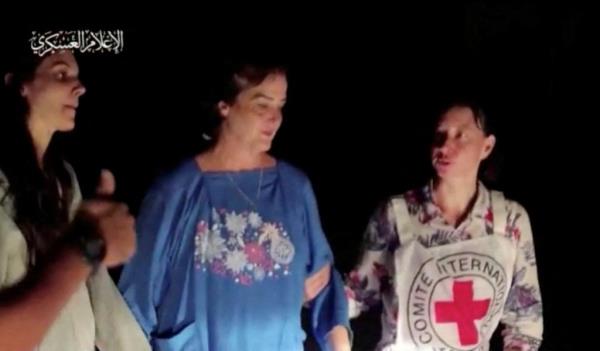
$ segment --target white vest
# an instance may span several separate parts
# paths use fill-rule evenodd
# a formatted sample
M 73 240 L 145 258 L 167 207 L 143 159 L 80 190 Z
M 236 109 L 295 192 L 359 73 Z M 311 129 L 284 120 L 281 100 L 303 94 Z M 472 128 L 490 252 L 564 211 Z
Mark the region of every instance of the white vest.
M 401 246 L 395 253 L 394 260 L 396 271 L 394 279 L 394 286 L 398 299 L 399 310 L 395 343 L 383 350 L 422 351 L 488 351 L 489 341 L 500 321 L 511 284 L 516 253 L 514 245 L 505 234 L 507 214 L 505 208 L 505 200 L 501 192 L 492 191 L 492 204 L 494 223 L 494 234 L 477 237 L 469 240 L 431 248 L 424 247 L 417 239 L 424 230 L 424 226 L 409 215 L 406 201 L 402 198 L 394 199 L 392 203 L 396 219 L 396 226 Z

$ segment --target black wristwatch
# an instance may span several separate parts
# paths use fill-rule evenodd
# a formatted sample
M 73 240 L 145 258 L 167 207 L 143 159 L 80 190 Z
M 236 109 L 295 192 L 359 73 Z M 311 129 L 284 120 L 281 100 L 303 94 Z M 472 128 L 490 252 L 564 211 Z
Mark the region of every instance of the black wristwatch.
M 106 244 L 104 239 L 99 233 L 96 221 L 88 215 L 83 213 L 79 213 L 72 222 L 65 238 L 67 239 L 68 243 L 76 247 L 86 261 L 92 268 L 93 272 L 95 272 L 101 264 L 105 257 L 106 253 Z

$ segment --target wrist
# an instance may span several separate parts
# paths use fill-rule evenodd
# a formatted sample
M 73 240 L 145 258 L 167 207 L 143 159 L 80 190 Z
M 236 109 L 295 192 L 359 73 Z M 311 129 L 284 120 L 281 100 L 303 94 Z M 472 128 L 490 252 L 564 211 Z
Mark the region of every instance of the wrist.
M 99 232 L 96 220 L 89 216 L 83 213 L 79 213 L 72 222 L 65 236 L 66 241 L 68 246 L 75 250 L 88 266 L 89 265 L 94 273 L 102 263 L 106 255 L 106 244 L 104 239 Z

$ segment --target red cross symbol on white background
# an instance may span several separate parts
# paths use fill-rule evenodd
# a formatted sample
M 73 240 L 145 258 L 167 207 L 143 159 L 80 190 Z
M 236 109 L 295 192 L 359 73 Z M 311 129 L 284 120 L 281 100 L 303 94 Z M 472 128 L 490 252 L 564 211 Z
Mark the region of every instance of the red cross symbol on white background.
M 491 299 L 478 300 L 474 300 L 473 281 L 454 281 L 453 286 L 453 301 L 443 301 L 435 302 L 435 317 L 437 323 L 456 323 L 458 330 L 460 343 L 462 346 L 475 345 L 479 342 L 478 330 L 475 321 L 483 318 L 487 313 Z

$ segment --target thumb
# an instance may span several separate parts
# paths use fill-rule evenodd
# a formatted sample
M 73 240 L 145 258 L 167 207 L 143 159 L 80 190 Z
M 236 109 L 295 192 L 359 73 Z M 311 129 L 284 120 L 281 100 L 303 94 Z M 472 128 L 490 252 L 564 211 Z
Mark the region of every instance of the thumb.
M 97 195 L 102 196 L 111 196 L 115 192 L 116 184 L 115 178 L 113 174 L 108 170 L 104 169 L 101 171 L 99 183 L 96 189 Z

